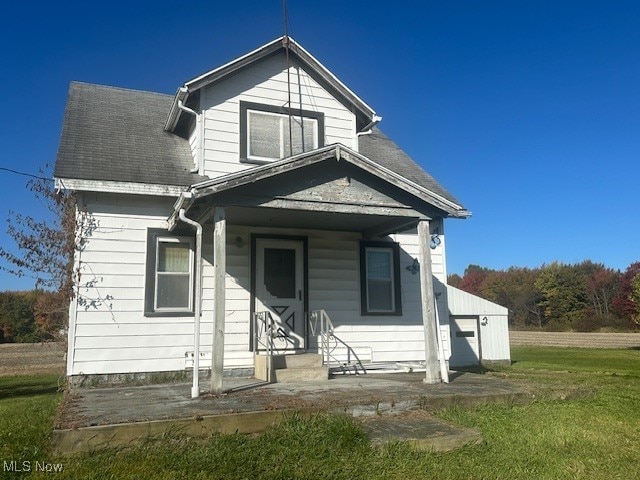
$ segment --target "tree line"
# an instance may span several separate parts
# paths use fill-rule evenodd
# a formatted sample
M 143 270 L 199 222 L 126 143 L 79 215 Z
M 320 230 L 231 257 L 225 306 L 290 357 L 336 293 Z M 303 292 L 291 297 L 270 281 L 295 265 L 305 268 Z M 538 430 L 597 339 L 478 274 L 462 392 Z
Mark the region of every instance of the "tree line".
M 27 187 L 45 208 L 37 217 L 9 211 L 7 233 L 16 243 L 14 250 L 0 246 L 0 271 L 19 277 L 30 277 L 34 279 L 35 290 L 19 292 L 0 292 L 0 342 L 31 342 L 52 339 L 63 339 L 68 323 L 69 300 L 74 297 L 74 282 L 79 281 L 79 273 L 73 271 L 74 254 L 77 248 L 76 234 L 81 235 L 82 231 L 76 209 L 74 194 L 55 189 L 51 177 L 51 166 L 47 165 L 27 183 Z
M 50 317 L 47 313 L 51 304 L 56 301 L 56 293 L 42 290 L 33 290 L 31 291 L 6 291 L 0 292 L 0 343 L 28 343 L 52 340 L 61 333 L 54 331 L 50 321 Z
M 455 274 L 449 275 L 448 284 L 508 308 L 510 326 L 514 328 L 538 328 L 548 330 L 596 331 L 607 327 L 614 330 L 640 330 L 640 262 L 633 263 L 623 272 L 609 268 L 602 264 L 586 260 L 580 263 L 568 264 L 557 262 L 545 264 L 537 268 L 511 267 L 505 270 L 495 270 L 475 265 L 469 265 L 462 276 Z

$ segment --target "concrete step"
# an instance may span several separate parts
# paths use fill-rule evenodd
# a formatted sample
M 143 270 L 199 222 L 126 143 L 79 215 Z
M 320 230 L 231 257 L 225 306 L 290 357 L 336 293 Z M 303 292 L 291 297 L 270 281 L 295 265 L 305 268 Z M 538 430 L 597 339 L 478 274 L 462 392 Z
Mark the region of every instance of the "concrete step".
M 373 445 L 384 445 L 391 442 L 403 441 L 408 443 L 415 451 L 432 451 L 441 452 L 454 450 L 470 444 L 479 444 L 482 440 L 481 434 L 477 430 L 452 424 L 440 419 L 436 418 L 421 410 L 394 415 L 385 415 L 361 419 L 364 429 L 370 438 Z
M 274 380 L 278 383 L 296 383 L 320 381 L 326 381 L 329 379 L 327 368 L 322 366 L 318 367 L 297 367 L 274 370 Z
M 300 353 L 302 354 L 278 355 L 273 356 L 273 368 L 276 369 L 294 368 L 313 367 L 321 367 L 323 360 L 322 355 L 310 353 Z

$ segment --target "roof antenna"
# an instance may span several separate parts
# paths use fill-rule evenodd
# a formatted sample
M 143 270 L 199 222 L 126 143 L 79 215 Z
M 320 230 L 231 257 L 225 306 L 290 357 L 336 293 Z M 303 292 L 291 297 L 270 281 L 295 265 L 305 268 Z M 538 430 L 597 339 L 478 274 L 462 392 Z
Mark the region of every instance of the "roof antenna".
M 287 74 L 287 84 L 288 98 L 287 105 L 289 129 L 289 156 L 293 156 L 292 127 L 291 100 L 290 68 L 290 61 L 289 57 L 290 41 L 288 34 L 288 16 L 286 0 L 283 0 L 283 18 L 284 28 L 283 45 L 285 49 Z

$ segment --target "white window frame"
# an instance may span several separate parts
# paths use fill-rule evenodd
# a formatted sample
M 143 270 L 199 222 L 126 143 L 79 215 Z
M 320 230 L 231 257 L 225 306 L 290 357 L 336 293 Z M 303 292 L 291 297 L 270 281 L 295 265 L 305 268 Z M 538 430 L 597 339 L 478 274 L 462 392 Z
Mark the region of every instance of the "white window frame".
M 246 125 L 246 140 L 247 160 L 270 161 L 275 161 L 289 156 L 289 153 L 284 151 L 285 147 L 285 136 L 289 134 L 287 122 L 289 119 L 289 115 L 248 108 L 246 111 L 247 118 Z M 279 126 L 279 158 L 271 157 L 267 157 L 251 154 L 251 118 L 252 114 L 276 117 L 280 119 Z M 312 117 L 296 115 L 291 115 L 291 121 L 295 121 L 295 119 L 309 120 L 313 122 L 313 146 L 306 151 L 318 149 L 318 136 L 319 124 L 318 119 Z
M 325 115 L 322 111 L 293 108 L 290 109 L 284 106 L 272 105 L 240 100 L 239 105 L 239 132 L 240 140 L 239 159 L 240 163 L 263 164 L 267 164 L 272 163 L 290 155 L 286 150 L 284 140 L 288 134 L 288 126 L 286 122 L 281 121 L 279 138 L 274 140 L 279 142 L 279 148 L 280 158 L 270 157 L 266 157 L 258 155 L 249 155 L 250 151 L 250 112 L 254 112 L 258 114 L 270 115 L 288 119 L 290 114 L 292 119 L 299 121 L 300 118 L 313 121 L 313 148 L 306 148 L 306 151 L 311 151 L 323 147 L 325 140 Z
M 154 281 L 153 304 L 154 312 L 189 312 L 193 312 L 194 275 L 194 244 L 193 239 L 186 237 L 180 237 L 158 236 L 155 240 L 155 261 L 153 269 Z M 184 276 L 186 272 L 158 272 L 160 249 L 160 243 L 174 243 L 185 244 L 189 246 L 189 260 L 188 264 L 189 268 L 188 275 L 188 307 L 158 307 L 158 278 L 159 274 L 168 276 L 175 275 L 180 275 Z

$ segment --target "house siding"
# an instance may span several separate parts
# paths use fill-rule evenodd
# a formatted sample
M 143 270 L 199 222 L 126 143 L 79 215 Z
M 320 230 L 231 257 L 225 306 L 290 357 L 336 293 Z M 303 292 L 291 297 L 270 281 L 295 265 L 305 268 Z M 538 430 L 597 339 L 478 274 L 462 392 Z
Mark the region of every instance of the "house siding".
M 80 206 L 93 226 L 91 234 L 85 237 L 83 250 L 79 253 L 78 267 L 81 275 L 78 290 L 78 303 L 69 336 L 70 348 L 73 356 L 68 365 L 68 375 L 101 374 L 180 370 L 184 368 L 184 352 L 193 346 L 193 317 L 144 317 L 147 228 L 164 228 L 174 199 L 169 198 L 95 194 L 83 194 Z
M 226 80 L 203 89 L 201 104 L 204 113 L 204 173 L 212 178 L 249 168 L 254 165 L 240 162 L 240 134 L 239 130 L 240 100 L 282 107 L 288 104 L 288 88 L 286 58 L 281 54 L 264 60 Z M 357 151 L 356 120 L 354 114 L 338 101 L 303 70 L 295 61 L 291 58 L 290 75 L 292 108 L 323 112 L 325 120 L 324 144 L 341 143 Z
M 194 317 L 144 317 L 147 228 L 165 228 L 165 221 L 171 209 L 172 199 L 102 194 L 84 195 L 82 208 L 96 225 L 77 259 L 80 272 L 79 302 L 70 325 L 70 358 L 68 364 L 68 375 L 184 370 L 186 353 L 193 350 Z M 257 228 L 232 225 L 232 219 L 228 219 L 227 242 L 225 345 L 225 369 L 253 367 L 253 354 L 250 350 L 250 237 L 255 233 L 303 236 L 308 237 L 309 309 L 326 309 L 334 324 L 336 335 L 353 349 L 361 360 L 379 362 L 424 360 L 424 332 L 422 321 L 419 277 L 406 269 L 418 255 L 417 234 L 410 232 L 389 237 L 401 245 L 400 261 L 403 316 L 360 316 L 359 255 L 360 233 L 291 229 Z M 201 351 L 211 352 L 213 308 L 212 226 L 206 225 L 203 236 L 203 303 L 201 329 Z M 442 244 L 432 252 L 434 277 L 444 280 L 444 249 Z M 447 316 L 438 300 L 443 338 L 448 339 Z M 347 360 L 347 349 L 335 350 L 336 358 Z M 310 339 L 310 348 L 317 348 L 317 339 Z M 235 240 L 241 238 L 241 247 Z
M 451 286 L 448 286 L 448 306 L 452 317 L 477 317 L 479 322 L 479 329 L 481 361 L 510 361 L 510 350 L 508 326 L 508 309 L 494 303 Z

